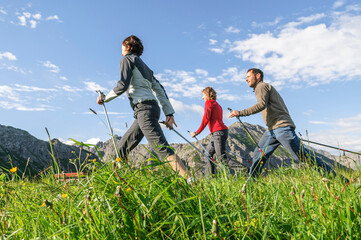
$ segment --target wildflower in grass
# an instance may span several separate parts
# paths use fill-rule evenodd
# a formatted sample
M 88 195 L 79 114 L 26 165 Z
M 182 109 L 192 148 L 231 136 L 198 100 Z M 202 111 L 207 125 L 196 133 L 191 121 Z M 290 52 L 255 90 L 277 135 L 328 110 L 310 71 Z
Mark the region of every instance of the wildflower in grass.
M 255 218 L 252 218 L 251 221 L 246 221 L 246 225 L 254 227 L 256 227 L 256 222 L 257 222 Z
M 41 205 L 42 207 L 46 206 L 52 208 L 53 204 L 52 206 L 52 203 L 47 200 L 44 200 L 43 204 Z
M 64 198 L 67 198 L 68 194 L 62 194 L 63 199 Z
M 126 192 L 130 192 L 131 190 L 131 188 L 127 188 L 126 191 Z
M 120 162 L 121 160 L 118 156 L 116 159 L 116 162 Z
M 218 236 L 219 232 L 217 224 L 217 222 L 218 221 L 214 220 L 212 222 L 212 227 L 211 232 L 214 236 Z
M 14 167 L 10 169 L 10 172 L 14 173 L 17 172 L 17 167 Z
M 94 164 L 96 161 L 95 157 L 92 161 Z
M 117 186 L 116 189 L 114 196 L 117 197 L 121 197 L 122 193 L 121 195 L 121 187 L 119 186 Z
M 323 183 L 330 182 L 330 180 L 326 178 L 322 178 L 322 181 L 325 182 Z
M 235 221 L 234 224 L 234 228 L 239 228 L 241 225 L 239 221 Z

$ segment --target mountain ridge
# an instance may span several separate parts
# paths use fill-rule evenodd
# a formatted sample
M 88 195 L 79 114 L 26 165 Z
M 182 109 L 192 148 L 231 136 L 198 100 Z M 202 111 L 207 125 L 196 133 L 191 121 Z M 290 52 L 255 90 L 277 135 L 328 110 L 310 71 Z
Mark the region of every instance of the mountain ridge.
M 24 130 L 0 124 L 0 166 L 4 169 L 9 169 L 14 166 L 18 167 L 20 173 L 23 173 L 26 167 L 27 174 L 34 175 L 54 165 L 54 157 L 59 165 L 61 171 L 70 172 L 76 171 L 76 167 L 73 160 L 79 157 L 83 161 L 87 161 L 95 158 L 98 162 L 100 158 L 95 148 L 90 148 L 64 144 L 56 138 L 51 140 L 51 145 L 53 149 L 53 155 L 52 157 L 50 143 L 36 138 Z M 255 146 L 246 133 L 240 123 L 237 122 L 229 126 L 229 137 L 227 141 L 227 149 L 237 155 L 227 152 L 230 157 L 229 164 L 232 170 L 235 170 L 246 167 L 250 167 Z M 201 174 L 204 174 L 204 168 L 209 164 L 200 153 L 187 143 L 171 143 L 170 146 L 174 148 L 177 154 L 188 166 Z M 312 149 L 325 161 L 332 165 L 336 164 L 346 168 L 357 169 L 356 162 L 361 162 L 360 158 L 349 154 L 338 158 L 325 151 Z M 299 167 L 299 163 L 292 161 L 286 150 L 281 147 L 275 151 L 264 168 L 270 169 L 284 166 Z M 149 144 L 141 144 L 132 151 L 129 156 L 135 166 L 139 165 L 154 157 L 148 150 L 150 148 Z M 105 161 L 111 161 L 115 159 L 114 148 L 111 139 L 96 144 Z M 260 138 L 265 130 L 262 126 L 244 123 L 247 128 L 255 138 Z M 209 142 L 210 134 L 204 138 L 199 140 L 204 146 Z M 202 149 L 197 142 L 191 141 L 197 148 Z M 116 139 L 118 146 L 121 137 L 117 136 Z M 187 133 L 184 136 L 191 140 Z

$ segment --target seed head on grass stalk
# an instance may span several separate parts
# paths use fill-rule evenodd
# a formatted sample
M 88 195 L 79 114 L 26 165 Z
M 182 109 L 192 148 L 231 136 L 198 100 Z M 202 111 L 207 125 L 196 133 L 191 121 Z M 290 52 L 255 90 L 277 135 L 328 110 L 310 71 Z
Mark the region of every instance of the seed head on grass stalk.
M 346 183 L 345 185 L 338 196 L 334 199 L 336 199 L 335 202 L 334 202 L 332 207 L 330 208 L 333 210 L 336 203 L 339 199 L 341 195 L 347 186 L 350 185 L 350 182 Z
M 322 180 L 328 191 L 332 196 L 334 198 L 336 198 L 334 194 L 333 194 L 329 188 L 328 184 L 326 183 L 330 182 L 330 180 L 326 178 L 322 178 Z
M 298 209 L 298 201 L 296 195 L 295 189 L 292 185 L 290 195 L 293 195 L 296 203 Z
M 304 207 L 303 201 L 305 194 L 305 190 L 302 190 L 301 194 L 300 195 L 300 200 L 303 214 L 305 218 L 306 218 L 306 215 Z M 308 226 L 307 218 L 306 221 L 306 225 Z
M 137 230 L 139 238 L 140 240 L 141 238 L 141 237 L 138 223 L 136 219 L 132 213 L 124 206 L 120 200 L 121 194 L 121 187 L 119 186 L 117 186 L 116 189 L 114 196 L 118 198 L 118 202 L 121 207 L 131 216 L 136 225 Z

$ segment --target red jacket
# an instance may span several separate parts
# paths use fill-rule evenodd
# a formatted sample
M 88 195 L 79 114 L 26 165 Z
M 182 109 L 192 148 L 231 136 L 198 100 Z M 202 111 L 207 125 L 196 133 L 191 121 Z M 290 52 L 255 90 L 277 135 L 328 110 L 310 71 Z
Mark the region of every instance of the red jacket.
M 200 134 L 206 126 L 208 124 L 210 132 L 212 133 L 218 131 L 226 129 L 228 129 L 226 125 L 223 122 L 223 111 L 221 106 L 214 100 L 207 100 L 205 103 L 204 115 L 202 121 L 202 122 L 199 128 L 195 133 Z

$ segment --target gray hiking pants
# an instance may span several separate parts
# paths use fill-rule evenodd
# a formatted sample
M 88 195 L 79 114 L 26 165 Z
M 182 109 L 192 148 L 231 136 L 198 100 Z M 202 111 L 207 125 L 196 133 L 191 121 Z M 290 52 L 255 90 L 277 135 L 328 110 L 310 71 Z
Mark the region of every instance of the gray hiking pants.
M 220 162 L 226 163 L 227 156 L 226 153 L 226 143 L 228 136 L 228 129 L 217 131 L 211 134 L 211 138 L 206 148 L 207 152 L 214 158 L 214 154 L 216 154 L 215 160 L 216 158 L 218 162 Z M 206 176 L 210 176 L 210 173 L 215 174 L 216 172 L 216 168 L 215 164 L 211 163 L 209 159 L 206 159 Z
M 155 150 L 156 147 L 158 152 L 161 154 L 162 159 L 168 155 L 173 155 L 174 151 L 168 147 L 169 145 L 164 135 L 160 125 L 158 121 L 160 117 L 160 109 L 156 101 L 145 101 L 134 106 L 134 117 L 135 119 L 133 123 L 123 136 L 120 141 L 120 154 L 123 159 L 127 159 L 129 152 L 137 146 L 143 138 L 145 136 L 148 142 L 152 146 L 152 150 Z

